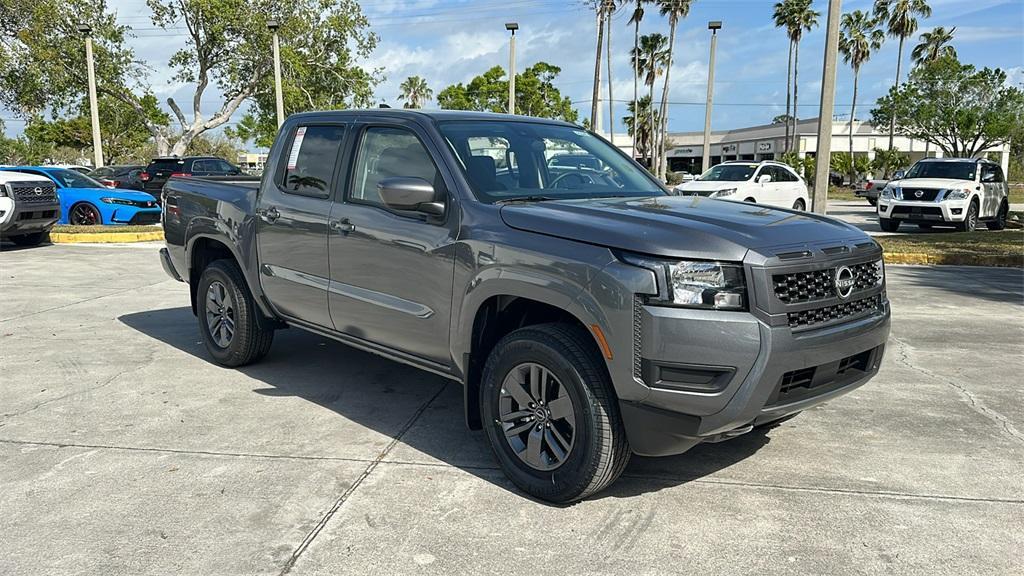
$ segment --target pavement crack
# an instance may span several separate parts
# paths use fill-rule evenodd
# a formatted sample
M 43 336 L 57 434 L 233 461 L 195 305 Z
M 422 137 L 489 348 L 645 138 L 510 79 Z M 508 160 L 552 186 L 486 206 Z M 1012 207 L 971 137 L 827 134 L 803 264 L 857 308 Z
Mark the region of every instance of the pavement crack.
M 973 411 L 992 421 L 1012 439 L 1019 443 L 1024 444 L 1024 435 L 1010 422 L 1008 418 L 999 412 L 990 408 L 978 397 L 959 382 L 916 365 L 910 359 L 910 353 L 914 348 L 905 341 L 894 336 L 890 336 L 891 340 L 898 345 L 898 354 L 896 361 L 908 368 L 941 382 L 957 390 Z
M 446 380 L 428 400 L 421 405 L 387 445 L 367 466 L 363 471 L 339 497 L 313 528 L 303 539 L 280 571 L 279 576 L 284 576 L 290 573 L 295 564 L 329 522 L 333 516 L 362 483 L 386 457 L 418 420 L 428 407 L 439 397 L 449 384 Z

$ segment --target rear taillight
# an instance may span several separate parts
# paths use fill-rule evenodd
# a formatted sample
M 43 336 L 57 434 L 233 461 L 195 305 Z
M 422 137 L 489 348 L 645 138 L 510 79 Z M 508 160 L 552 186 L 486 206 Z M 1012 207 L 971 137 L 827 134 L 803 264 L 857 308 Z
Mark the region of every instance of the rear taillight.
M 149 172 L 141 172 L 139 176 L 142 181 L 145 182 L 149 181 L 151 177 L 148 173 Z
M 192 175 L 191 173 L 179 172 L 175 172 L 170 175 L 172 177 L 187 177 Z
M 114 188 L 116 187 L 118 183 L 116 181 L 108 179 L 100 179 L 101 184 L 109 188 Z
M 869 181 L 866 183 L 865 190 L 871 190 L 873 187 L 873 182 Z

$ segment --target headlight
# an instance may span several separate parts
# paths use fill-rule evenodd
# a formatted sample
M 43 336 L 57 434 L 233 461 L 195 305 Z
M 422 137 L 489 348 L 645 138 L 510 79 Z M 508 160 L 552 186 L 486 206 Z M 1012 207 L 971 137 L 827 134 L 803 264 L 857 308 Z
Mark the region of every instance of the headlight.
M 682 261 L 666 260 L 631 254 L 620 254 L 620 258 L 627 263 L 648 269 L 656 274 L 658 285 L 658 295 L 647 298 L 649 302 L 656 304 L 699 308 L 729 310 L 746 310 L 746 285 L 742 265 L 705 261 Z
M 725 189 L 721 189 L 712 193 L 710 196 L 712 198 L 717 198 L 729 196 L 733 195 L 737 192 L 737 188 L 729 188 Z
M 881 198 L 885 199 L 894 200 L 903 200 L 902 188 L 898 187 L 888 187 L 884 188 L 881 194 Z
M 104 197 L 100 200 L 105 203 L 112 204 L 127 205 L 131 206 L 135 205 L 134 201 L 125 199 L 110 197 Z
M 970 195 L 970 189 L 948 189 L 945 194 L 944 199 L 949 200 L 963 200 L 967 199 Z

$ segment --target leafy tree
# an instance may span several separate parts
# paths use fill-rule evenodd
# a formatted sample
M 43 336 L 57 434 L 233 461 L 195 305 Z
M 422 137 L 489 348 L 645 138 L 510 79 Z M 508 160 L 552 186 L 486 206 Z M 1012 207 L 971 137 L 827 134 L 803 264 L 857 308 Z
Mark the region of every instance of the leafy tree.
M 670 79 L 676 33 L 679 22 L 688 15 L 693 0 L 655 0 L 660 14 L 668 19 L 670 29 L 661 104 L 660 109 L 661 122 L 656 157 L 655 174 L 664 180 L 667 166 L 667 155 L 663 153 L 667 137 L 668 107 Z
M 668 61 L 668 39 L 662 34 L 656 33 L 641 36 L 639 51 L 633 53 L 632 57 L 639 61 L 640 69 L 644 75 L 644 83 L 649 89 L 648 99 L 653 102 L 654 87 L 657 77 L 663 73 Z M 655 110 L 653 106 L 648 106 L 649 116 L 648 124 L 649 132 L 649 141 L 652 145 L 647 148 L 651 159 L 648 165 L 654 172 L 655 149 L 657 146 Z
M 957 53 L 955 48 L 948 43 L 952 41 L 956 26 L 948 30 L 940 26 L 929 32 L 921 33 L 920 38 L 921 42 L 912 49 L 911 56 L 912 60 L 916 66 L 927 62 L 931 62 L 945 56 L 957 57 Z
M 623 118 L 628 134 L 633 137 L 634 145 L 634 156 L 643 159 L 647 157 L 649 153 L 651 131 L 650 126 L 650 121 L 652 117 L 651 100 L 649 96 L 644 96 L 638 102 L 638 107 L 634 107 L 632 101 L 627 104 L 629 115 Z M 656 111 L 652 113 L 657 126 L 659 118 Z
M 896 171 L 905 168 L 910 165 L 910 157 L 902 153 L 898 150 L 891 150 L 874 148 L 875 156 L 871 166 L 873 170 L 882 174 L 886 178 Z
M 898 132 L 908 137 L 928 142 L 939 147 L 946 156 L 961 157 L 974 156 L 987 149 L 1006 143 L 1020 124 L 1024 122 L 1024 92 L 1019 88 L 1006 85 L 1006 73 L 999 69 L 977 69 L 972 65 L 963 64 L 951 57 L 944 57 L 916 68 L 904 85 L 891 88 L 888 94 L 878 100 L 872 114 L 873 122 L 878 125 L 893 121 Z
M 878 21 L 863 11 L 856 10 L 842 16 L 840 28 L 839 50 L 843 57 L 844 61 L 851 65 L 854 75 L 853 92 L 849 126 L 849 153 L 851 160 L 848 173 L 852 182 L 855 176 L 853 156 L 854 152 L 854 126 L 860 69 L 863 64 L 869 60 L 872 54 L 880 49 L 884 40 L 884 33 L 878 26 Z
M 428 86 L 425 80 L 418 75 L 409 77 L 399 86 L 400 92 L 398 100 L 404 101 L 404 108 L 421 108 L 425 102 L 430 100 L 433 96 L 433 92 Z
M 918 17 L 926 18 L 931 16 L 931 9 L 926 0 L 875 0 L 873 9 L 875 17 L 886 23 L 887 32 L 890 37 L 897 38 L 899 43 L 897 65 L 894 86 L 898 87 L 900 83 L 903 53 L 905 40 L 913 35 L 918 29 Z M 896 118 L 890 119 L 889 141 L 888 148 L 892 150 Z
M 787 77 L 792 79 L 791 89 L 788 81 L 787 91 L 787 114 L 792 114 L 792 129 L 787 131 L 786 136 L 785 151 L 789 151 L 792 143 L 790 135 L 795 133 L 796 125 L 798 118 L 798 82 L 799 48 L 803 33 L 812 29 L 817 26 L 820 13 L 811 8 L 812 0 L 782 0 L 774 6 L 773 20 L 776 26 L 785 28 L 790 42 L 791 64 L 791 73 L 788 72 Z M 792 109 L 790 112 L 788 104 L 790 91 L 792 95 Z
M 83 21 L 92 25 L 99 92 L 117 99 L 135 111 L 154 140 L 158 154 L 183 154 L 196 136 L 226 123 L 244 102 L 252 98 L 257 125 L 277 125 L 272 119 L 274 107 L 271 60 L 267 55 L 271 40 L 266 24 L 271 17 L 281 22 L 282 56 L 287 109 L 344 107 L 354 100 L 368 102 L 375 76 L 360 69 L 353 60 L 367 55 L 377 42 L 355 0 L 299 0 L 283 3 L 267 0 L 147 0 L 152 23 L 165 31 L 186 30 L 185 47 L 172 54 L 167 63 L 174 72 L 172 80 L 194 86 L 190 118 L 172 98 L 167 101 L 179 126 L 171 127 L 151 121 L 142 102 L 149 92 L 145 69 L 123 42 L 130 29 L 117 23 L 105 0 L 5 0 L 0 7 L 0 103 L 26 118 L 45 110 L 66 111 L 77 107 L 85 91 L 84 45 L 76 24 Z M 201 103 L 211 84 L 224 96 L 218 109 L 210 117 L 204 116 Z
M 561 119 L 569 122 L 577 122 L 579 113 L 572 107 L 570 98 L 562 96 L 559 90 L 553 84 L 562 69 L 544 62 L 538 62 L 516 75 L 516 94 L 517 110 L 523 114 L 530 116 Z M 448 86 L 438 93 L 437 100 L 440 107 L 446 109 L 486 111 L 502 113 L 507 111 L 508 84 L 505 71 L 501 66 L 496 66 L 475 77 L 466 85 L 460 83 Z
M 635 110 L 640 109 L 639 98 L 639 90 L 640 64 L 638 56 L 639 52 L 639 28 L 645 14 L 644 5 L 652 0 L 635 0 L 634 7 L 629 19 L 628 24 L 634 25 L 634 44 L 631 53 L 631 60 L 633 64 L 634 80 L 633 84 L 634 90 L 632 106 L 628 111 L 633 115 Z M 631 0 L 623 0 L 623 5 L 627 4 Z M 630 135 L 634 133 L 631 128 Z M 634 135 L 634 142 L 637 137 Z
M 789 113 L 785 114 L 781 114 L 774 117 L 771 122 L 773 125 L 778 124 L 786 124 L 787 131 L 789 127 L 788 124 L 792 121 L 793 117 Z

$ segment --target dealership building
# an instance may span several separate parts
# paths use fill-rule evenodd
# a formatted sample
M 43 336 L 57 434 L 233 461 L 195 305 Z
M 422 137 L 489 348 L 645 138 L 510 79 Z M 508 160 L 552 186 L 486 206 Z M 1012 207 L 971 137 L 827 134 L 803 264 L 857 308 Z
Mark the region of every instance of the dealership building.
M 732 130 L 712 131 L 710 139 L 710 162 L 712 166 L 727 160 L 780 160 L 785 149 L 785 137 L 786 129 L 784 124 L 773 124 Z M 668 140 L 668 163 L 670 171 L 702 174 L 703 132 L 669 133 Z M 853 151 L 855 156 L 865 155 L 873 160 L 876 148 L 888 149 L 888 127 L 878 128 L 867 122 L 853 121 Z M 801 157 L 814 156 L 817 148 L 818 118 L 799 120 L 796 126 L 793 149 Z M 894 147 L 909 156 L 912 163 L 924 157 L 943 157 L 942 151 L 924 142 L 897 135 L 894 139 Z M 850 148 L 850 125 L 848 121 L 833 121 L 832 152 L 848 152 Z M 1008 169 L 1010 146 L 1006 144 L 989 150 L 985 154 L 996 153 L 1005 174 Z

